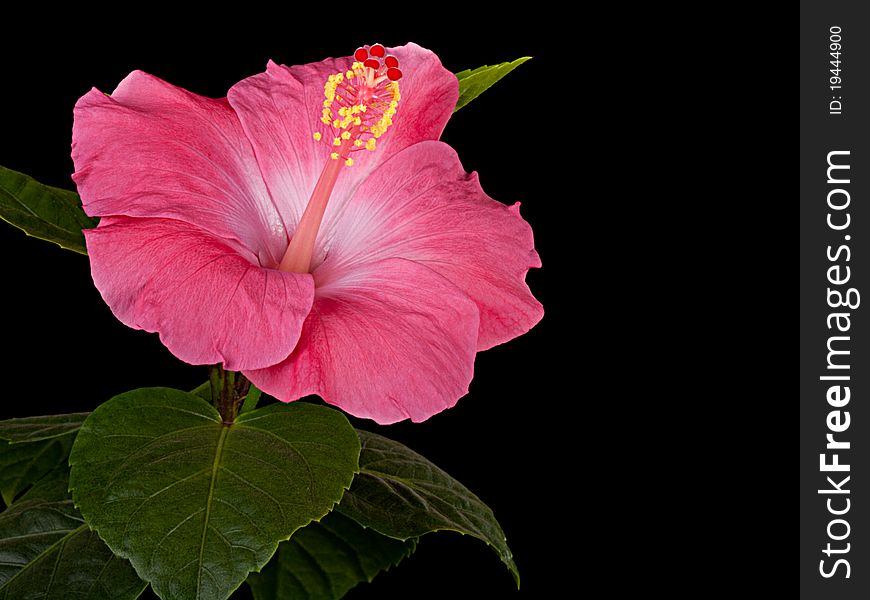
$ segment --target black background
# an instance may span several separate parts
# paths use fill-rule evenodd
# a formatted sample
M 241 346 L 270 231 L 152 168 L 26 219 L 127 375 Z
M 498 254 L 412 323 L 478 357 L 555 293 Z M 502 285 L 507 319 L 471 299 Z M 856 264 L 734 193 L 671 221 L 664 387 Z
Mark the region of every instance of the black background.
M 867 201 L 870 190 L 870 52 L 870 22 L 865 2 L 802 2 L 800 20 L 800 322 L 800 596 L 809 600 L 867 598 L 870 591 L 870 536 L 868 523 L 870 456 L 867 452 L 869 414 L 866 407 L 868 384 L 867 360 L 870 336 L 866 314 L 870 300 L 870 212 Z M 829 496 L 818 495 L 817 490 L 828 487 L 825 474 L 819 473 L 819 454 L 825 451 L 826 416 L 831 409 L 824 396 L 832 382 L 818 381 L 826 372 L 826 338 L 837 333 L 828 330 L 825 319 L 831 311 L 826 302 L 828 260 L 825 255 L 828 244 L 835 248 L 843 242 L 843 234 L 851 234 L 852 278 L 848 285 L 860 289 L 863 304 L 852 312 L 850 370 L 852 399 L 848 407 L 852 421 L 846 433 L 853 446 L 843 462 L 851 464 L 851 509 L 845 517 L 851 524 L 851 552 L 845 556 L 851 564 L 851 579 L 842 578 L 842 567 L 832 579 L 821 578 L 818 561 L 824 559 L 829 570 L 837 555 L 828 560 L 821 552 L 828 542 L 826 524 L 835 517 L 827 513 L 825 501 Z M 827 153 L 834 150 L 850 150 L 851 180 L 850 231 L 834 232 L 826 226 L 826 194 L 836 186 L 826 184 Z M 829 28 L 835 25 L 842 27 L 843 44 L 842 64 L 844 108 L 842 116 L 828 116 L 830 67 Z M 833 481 L 840 481 L 839 473 L 831 473 Z M 831 541 L 832 547 L 842 547 L 842 542 Z
M 486 193 L 505 203 L 523 202 L 523 217 L 532 224 L 544 268 L 530 271 L 527 281 L 547 312 L 542 322 L 527 335 L 478 355 L 471 391 L 457 406 L 422 423 L 380 427 L 366 420 L 354 423 L 406 443 L 459 479 L 493 508 L 507 535 L 524 581 L 520 597 L 561 596 L 570 571 L 583 568 L 571 550 L 555 546 L 576 536 L 571 483 L 582 480 L 585 458 L 572 448 L 587 428 L 577 417 L 588 398 L 575 384 L 588 376 L 579 357 L 580 340 L 568 318 L 580 303 L 576 288 L 583 268 L 575 247 L 584 232 L 575 219 L 582 209 L 580 163 L 585 123 L 562 119 L 571 114 L 572 92 L 560 85 L 565 77 L 582 80 L 582 68 L 562 46 L 568 33 L 557 29 L 546 10 L 501 19 L 498 25 L 450 16 L 436 23 L 433 15 L 387 25 L 377 14 L 366 18 L 338 10 L 334 19 L 325 11 L 315 18 L 299 13 L 223 14 L 220 26 L 210 22 L 181 23 L 167 15 L 144 14 L 102 23 L 79 14 L 57 29 L 43 30 L 25 44 L 5 36 L 0 43 L 5 84 L 0 99 L 0 164 L 28 174 L 45 183 L 71 189 L 70 137 L 73 105 L 92 85 L 109 93 L 132 69 L 141 69 L 199 94 L 220 98 L 237 80 L 262 71 L 269 57 L 279 63 L 298 64 L 351 53 L 359 44 L 379 42 L 394 46 L 411 40 L 435 51 L 449 70 L 457 71 L 529 55 L 535 57 L 452 118 L 442 138 L 457 149 L 467 171 L 478 171 Z M 32 238 L 5 224 L 1 228 L 4 397 L 0 403 L 0 418 L 89 410 L 116 394 L 136 387 L 163 386 L 191 389 L 206 380 L 205 368 L 183 364 L 170 355 L 154 335 L 132 330 L 116 321 L 91 283 L 87 258 Z M 472 538 L 442 532 L 424 537 L 415 555 L 370 585 L 357 586 L 347 598 L 454 597 L 517 597 L 509 572 L 488 547 Z

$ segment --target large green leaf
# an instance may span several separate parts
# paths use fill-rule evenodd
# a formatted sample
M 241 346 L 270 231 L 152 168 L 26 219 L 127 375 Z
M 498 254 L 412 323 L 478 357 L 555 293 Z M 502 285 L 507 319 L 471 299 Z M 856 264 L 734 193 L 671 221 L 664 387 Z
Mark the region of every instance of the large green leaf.
M 0 439 L 15 443 L 24 442 L 34 442 L 67 435 L 79 429 L 81 425 L 90 413 L 82 412 L 78 413 L 19 418 L 0 421 Z
M 262 569 L 281 542 L 299 528 L 327 514 L 349 486 L 358 467 L 359 439 L 344 415 L 334 410 L 306 403 L 276 404 L 243 414 L 230 426 L 223 425 L 220 415 L 211 405 L 191 393 L 161 388 L 136 390 L 115 397 L 95 409 L 79 431 L 70 458 L 72 496 L 85 518 L 115 553 L 130 560 L 138 573 L 163 600 L 223 600 L 244 581 L 250 571 Z
M 29 443 L 12 444 L 0 438 L 0 495 L 7 507 L 11 505 L 15 497 L 58 465 L 65 464 L 71 448 L 74 436 L 66 435 L 58 438 Z
M 418 537 L 426 533 L 441 530 L 451 530 L 474 536 L 493 547 L 519 584 L 519 574 L 504 534 L 491 509 L 464 486 L 425 458 L 401 444 L 376 434 L 358 430 L 362 446 L 360 457 L 360 471 L 336 510 L 362 524 L 388 536 L 403 540 Z
M 290 540 L 281 543 L 275 555 L 261 572 L 249 574 L 248 580 L 256 600 L 337 600 L 361 581 L 370 582 L 378 573 L 395 565 L 415 551 L 416 540 L 402 541 L 384 536 L 370 529 L 365 529 L 354 521 L 333 511 L 319 522 L 315 522 L 296 532 Z
M 531 57 L 522 57 L 511 62 L 506 62 L 490 66 L 483 66 L 472 70 L 470 69 L 455 73 L 459 82 L 459 97 L 454 112 L 465 106 L 521 64 L 531 59 Z
M 24 231 L 28 235 L 55 243 L 62 247 L 86 255 L 85 239 L 82 230 L 96 226 L 98 220 L 88 217 L 83 211 L 79 197 L 75 192 L 44 185 L 26 175 L 0 166 L 0 218 Z
M 12 507 L 0 514 L 0 600 L 134 600 L 148 585 L 139 579 L 129 562 L 113 555 L 110 549 L 90 530 L 74 507 L 67 491 L 68 471 L 64 465 L 49 474 L 14 503 Z

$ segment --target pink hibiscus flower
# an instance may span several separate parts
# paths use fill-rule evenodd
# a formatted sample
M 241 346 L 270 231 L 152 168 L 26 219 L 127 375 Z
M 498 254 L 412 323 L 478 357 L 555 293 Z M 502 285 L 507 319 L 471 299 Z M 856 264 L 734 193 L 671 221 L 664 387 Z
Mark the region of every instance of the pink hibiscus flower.
M 130 327 L 157 333 L 173 355 L 190 364 L 223 364 L 226 369 L 242 371 L 257 387 L 285 402 L 314 394 L 352 414 L 386 424 L 409 418 L 419 422 L 449 407 L 468 392 L 476 353 L 525 333 L 542 318 L 542 308 L 523 281 L 529 268 L 540 266 L 530 226 L 519 215 L 518 204 L 510 207 L 490 199 L 481 189 L 476 174 L 467 175 L 453 149 L 438 140 L 458 99 L 458 82 L 432 52 L 411 44 L 387 50 L 377 44 L 350 57 L 291 67 L 269 63 L 266 71 L 235 84 L 224 99 L 203 98 L 142 72 L 132 72 L 110 96 L 93 89 L 76 103 L 73 135 L 74 176 L 87 214 L 103 218 L 86 236 L 94 283 L 117 318 Z

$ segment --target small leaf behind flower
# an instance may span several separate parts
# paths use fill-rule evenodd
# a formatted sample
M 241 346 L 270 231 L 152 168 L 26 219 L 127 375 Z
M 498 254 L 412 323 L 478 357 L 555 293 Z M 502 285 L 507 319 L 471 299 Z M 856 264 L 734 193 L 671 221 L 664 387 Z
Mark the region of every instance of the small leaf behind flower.
M 0 421 L 0 440 L 5 440 L 12 443 L 34 442 L 64 436 L 77 431 L 90 413 L 86 412 L 76 413 L 19 418 Z
M 511 62 L 506 62 L 490 66 L 486 65 L 475 69 L 470 69 L 455 73 L 459 82 L 459 97 L 454 112 L 464 107 L 494 84 L 520 65 L 532 58 L 530 57 L 522 57 Z
M 83 254 L 87 254 L 82 230 L 95 227 L 98 221 L 87 216 L 82 209 L 79 196 L 74 192 L 41 184 L 27 175 L 0 166 L 0 218 L 24 231 L 27 235 L 55 243 L 63 248 Z
M 59 465 L 65 465 L 75 436 L 67 435 L 56 439 L 49 439 L 36 442 L 13 444 L 0 439 L 0 494 L 6 506 L 10 506 L 18 495 Z
M 153 387 L 124 393 L 99 406 L 83 424 L 70 456 L 70 489 L 83 516 L 115 553 L 130 560 L 140 577 L 150 582 L 155 593 L 164 600 L 225 600 L 246 578 L 249 572 L 264 567 L 281 541 L 288 539 L 296 530 L 326 515 L 339 500 L 358 469 L 359 439 L 344 415 L 332 409 L 301 402 L 275 404 L 239 415 L 231 425 L 225 425 L 215 408 L 193 393 Z
M 77 431 L 89 413 L 74 413 L 70 414 L 18 418 L 0 421 L 0 495 L 7 506 L 11 505 L 15 497 L 60 464 L 65 465 Z
M 519 574 L 504 534 L 491 509 L 464 486 L 431 462 L 402 444 L 376 434 L 357 430 L 361 441 L 360 470 L 336 510 L 361 524 L 387 536 L 405 540 L 440 530 L 451 530 L 474 536 L 490 545 L 500 557 L 514 577 L 519 587 Z
M 253 573 L 247 578 L 256 600 L 337 600 L 360 582 L 370 582 L 380 572 L 396 565 L 416 549 L 416 540 L 402 541 L 384 536 L 370 529 L 364 528 L 354 521 L 334 511 L 322 519 L 319 523 L 315 522 L 298 531 L 287 541 L 281 543 L 272 559 L 260 573 Z
M 139 579 L 129 562 L 115 556 L 102 540 L 84 523 L 67 492 L 68 469 L 63 465 L 50 473 L 0 515 L 0 600 L 40 599 L 45 600 L 134 600 L 148 585 Z

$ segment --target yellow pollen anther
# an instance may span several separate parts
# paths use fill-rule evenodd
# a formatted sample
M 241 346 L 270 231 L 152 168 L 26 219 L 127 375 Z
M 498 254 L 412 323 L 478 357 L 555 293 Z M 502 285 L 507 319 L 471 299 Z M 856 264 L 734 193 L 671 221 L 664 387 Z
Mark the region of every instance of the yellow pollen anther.
M 347 166 L 351 166 L 355 160 L 348 158 L 348 150 L 361 150 L 374 151 L 377 146 L 376 139 L 385 134 L 392 125 L 400 99 L 398 81 L 387 81 L 385 68 L 372 69 L 357 61 L 352 64 L 351 68 L 328 76 L 323 89 L 324 97 L 321 121 L 332 128 L 332 133 L 314 133 L 314 140 L 328 139 L 332 135 L 334 149 L 342 152 L 331 152 L 332 160 L 342 159 Z

